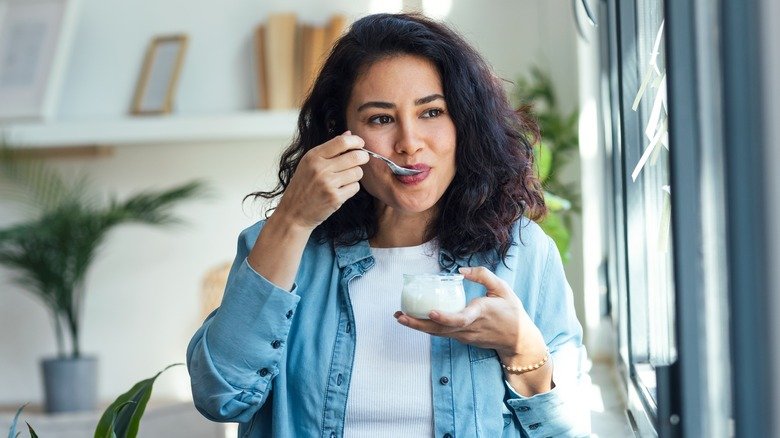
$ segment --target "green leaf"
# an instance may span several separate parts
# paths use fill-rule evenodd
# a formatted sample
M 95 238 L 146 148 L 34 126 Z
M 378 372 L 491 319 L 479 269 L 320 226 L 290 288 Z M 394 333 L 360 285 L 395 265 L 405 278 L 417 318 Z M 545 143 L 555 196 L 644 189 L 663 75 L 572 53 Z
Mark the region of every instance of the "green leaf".
M 115 430 L 115 426 L 119 413 L 123 411 L 128 405 L 132 405 L 136 402 L 132 401 L 126 401 L 120 405 L 110 411 L 111 412 L 109 426 L 106 430 L 106 434 L 101 438 L 117 438 Z M 96 437 L 98 432 L 96 431 Z
M 152 377 L 138 382 L 128 391 L 117 398 L 104 412 L 96 428 L 94 438 L 136 438 L 140 422 L 151 394 L 156 378 L 169 368 L 183 364 L 179 363 L 170 365 Z
M 541 226 L 545 233 L 553 239 L 560 254 L 564 264 L 569 262 L 570 257 L 570 234 L 568 229 L 563 222 L 561 216 L 553 212 L 550 212 L 539 225 Z
M 31 438 L 38 438 L 38 436 L 34 430 L 30 425 L 30 424 L 26 422 L 30 435 Z
M 544 141 L 540 142 L 533 148 L 534 156 L 537 165 L 539 176 L 539 180 L 543 183 L 547 180 L 552 169 L 553 159 L 552 153 L 550 149 Z
M 16 428 L 17 430 L 17 425 L 19 417 L 24 408 L 29 404 L 25 402 L 25 404 L 18 408 L 18 409 L 11 423 L 9 431 L 8 438 L 16 438 L 18 435 Z

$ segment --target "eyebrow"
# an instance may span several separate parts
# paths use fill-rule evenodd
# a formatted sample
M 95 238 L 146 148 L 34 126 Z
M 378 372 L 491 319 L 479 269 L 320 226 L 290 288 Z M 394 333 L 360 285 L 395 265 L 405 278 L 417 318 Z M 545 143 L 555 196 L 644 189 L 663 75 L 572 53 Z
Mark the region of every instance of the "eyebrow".
M 395 104 L 389 102 L 375 101 L 369 101 L 359 106 L 357 110 L 359 112 L 365 109 L 370 108 L 374 108 L 391 109 L 395 108 Z M 440 99 L 444 100 L 444 96 L 440 94 L 432 94 L 415 100 L 414 104 L 417 106 L 426 104 L 436 100 Z

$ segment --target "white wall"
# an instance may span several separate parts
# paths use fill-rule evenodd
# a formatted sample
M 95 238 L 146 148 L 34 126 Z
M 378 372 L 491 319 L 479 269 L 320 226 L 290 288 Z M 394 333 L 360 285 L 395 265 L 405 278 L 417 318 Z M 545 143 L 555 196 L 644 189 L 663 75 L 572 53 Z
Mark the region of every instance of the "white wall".
M 163 188 L 195 178 L 208 179 L 217 194 L 210 199 L 187 203 L 177 211 L 188 220 L 189 226 L 164 230 L 129 225 L 112 233 L 87 278 L 88 289 L 83 326 L 83 350 L 100 356 L 100 398 L 108 400 L 123 392 L 130 384 L 153 373 L 170 363 L 183 361 L 186 344 L 199 323 L 199 292 L 204 271 L 234 256 L 236 233 L 259 218 L 260 207 L 249 204 L 242 210 L 241 199 L 247 192 L 272 186 L 275 176 L 274 165 L 284 142 L 130 146 L 117 148 L 114 156 L 106 158 L 62 160 L 57 163 L 65 169 L 86 171 L 101 191 L 123 195 L 148 187 Z M 190 45 L 179 87 L 176 112 L 182 114 L 222 113 L 252 108 L 249 54 L 252 28 L 271 11 L 294 10 L 305 20 L 323 22 L 332 12 L 345 12 L 354 18 L 377 8 L 378 1 L 334 0 L 328 3 L 314 1 L 206 0 L 82 0 L 81 13 L 75 33 L 74 49 L 65 75 L 58 115 L 61 120 L 117 118 L 126 114 L 146 46 L 153 35 L 181 31 L 190 34 Z M 571 109 L 577 100 L 576 44 L 568 2 L 497 0 L 490 2 L 459 0 L 452 7 L 449 20 L 480 48 L 502 77 L 512 80 L 535 63 L 551 69 L 562 100 Z M 42 400 L 38 360 L 56 352 L 47 312 L 33 297 L 10 284 L 7 271 L 0 273 L 0 405 Z M 189 396 L 189 381 L 182 367 L 159 379 L 155 397 L 185 399 Z M 10 224 L 15 217 L 9 206 L 1 204 L 0 226 Z M 581 289 L 579 276 L 571 278 L 575 290 Z

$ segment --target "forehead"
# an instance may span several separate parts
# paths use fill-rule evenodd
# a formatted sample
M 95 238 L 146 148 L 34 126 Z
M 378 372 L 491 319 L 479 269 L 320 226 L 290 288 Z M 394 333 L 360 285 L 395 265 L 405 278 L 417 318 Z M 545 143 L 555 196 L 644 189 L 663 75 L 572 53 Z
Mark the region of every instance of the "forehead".
M 426 58 L 412 55 L 394 55 L 374 62 L 363 70 L 358 76 L 354 85 L 350 101 L 355 104 L 359 100 L 403 100 L 407 98 L 412 100 L 435 93 L 443 94 L 441 77 L 434 63 Z

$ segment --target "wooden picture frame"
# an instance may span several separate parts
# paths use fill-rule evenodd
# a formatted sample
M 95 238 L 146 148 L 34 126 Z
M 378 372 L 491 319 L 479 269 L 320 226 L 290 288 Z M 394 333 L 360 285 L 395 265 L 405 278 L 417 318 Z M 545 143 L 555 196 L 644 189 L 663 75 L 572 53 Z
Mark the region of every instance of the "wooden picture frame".
M 131 112 L 138 115 L 147 114 L 163 114 L 172 112 L 176 89 L 188 43 L 188 37 L 183 34 L 157 36 L 152 40 L 146 53 L 142 70 L 136 88 Z

